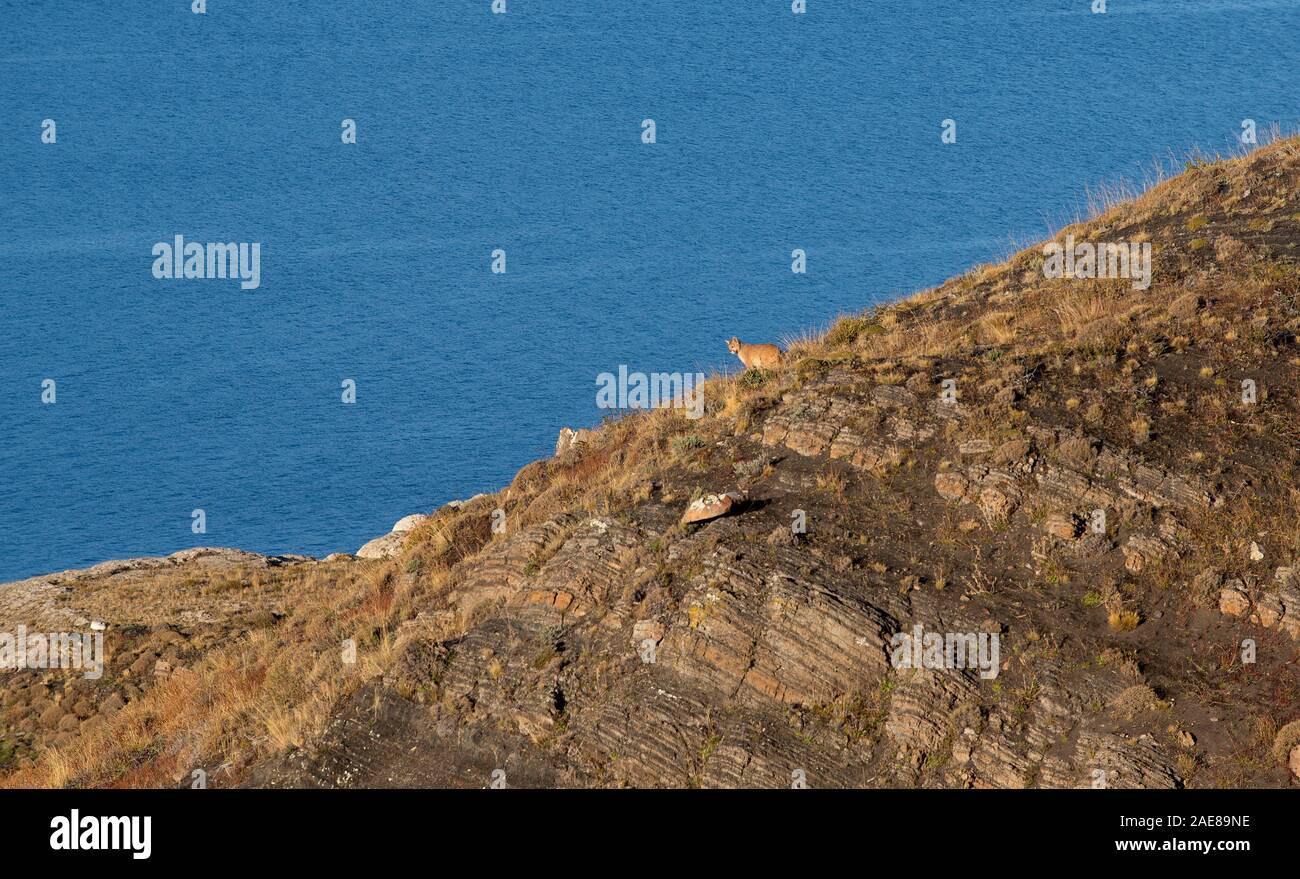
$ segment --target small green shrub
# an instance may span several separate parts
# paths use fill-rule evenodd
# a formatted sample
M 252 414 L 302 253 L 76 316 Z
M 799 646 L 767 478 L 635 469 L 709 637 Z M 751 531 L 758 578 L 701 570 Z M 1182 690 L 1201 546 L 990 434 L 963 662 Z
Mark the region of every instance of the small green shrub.
M 849 346 L 860 337 L 880 334 L 883 330 L 872 318 L 865 316 L 841 318 L 830 330 L 825 337 L 826 345 L 833 347 Z
M 685 434 L 673 437 L 670 444 L 674 454 L 679 456 L 684 455 L 693 450 L 704 447 L 705 441 L 695 434 Z

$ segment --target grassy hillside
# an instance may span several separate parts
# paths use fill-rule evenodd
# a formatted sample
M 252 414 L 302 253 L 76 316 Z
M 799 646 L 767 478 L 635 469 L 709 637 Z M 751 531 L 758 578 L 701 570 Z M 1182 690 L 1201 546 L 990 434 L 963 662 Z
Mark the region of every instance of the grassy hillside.
M 0 619 L 8 627 L 101 618 L 109 624 L 110 664 L 102 680 L 19 670 L 5 678 L 1 755 L 8 785 L 187 785 L 195 768 L 219 785 L 485 785 L 499 767 L 514 785 L 788 786 L 799 772 L 810 786 L 1134 786 L 1277 786 L 1297 783 L 1285 765 L 1300 739 L 1300 649 L 1300 396 L 1300 141 L 1291 138 L 1229 161 L 1191 163 L 1185 172 L 1056 235 L 1056 241 L 1151 244 L 1151 283 L 1045 276 L 1042 244 L 792 344 L 781 369 L 711 378 L 702 420 L 665 408 L 610 421 L 572 450 L 524 467 L 506 489 L 433 512 L 390 560 L 314 560 L 219 554 L 30 580 L 4 588 Z M 1001 644 L 996 678 L 957 669 L 900 669 L 890 661 L 890 635 L 920 625 L 927 631 L 996 634 Z M 728 490 L 745 496 L 728 515 L 700 524 L 679 523 L 691 500 Z

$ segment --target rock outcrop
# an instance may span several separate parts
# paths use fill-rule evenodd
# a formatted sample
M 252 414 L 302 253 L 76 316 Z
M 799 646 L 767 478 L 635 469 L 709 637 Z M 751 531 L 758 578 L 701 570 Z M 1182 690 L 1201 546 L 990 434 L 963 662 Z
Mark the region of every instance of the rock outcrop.
M 356 557 L 363 559 L 383 559 L 390 558 L 398 554 L 407 535 L 429 517 L 424 514 L 411 514 L 397 521 L 389 533 L 376 538 L 363 545 L 356 553 Z
M 120 783 L 104 766 L 153 766 L 173 778 L 183 754 L 229 771 L 228 783 L 275 786 L 1028 787 L 1294 786 L 1300 761 L 1300 547 L 1293 524 L 1300 518 L 1300 262 L 1300 164 L 1293 141 L 1229 162 L 1196 167 L 1136 201 L 1068 230 L 1080 241 L 1153 241 L 1153 285 L 1045 277 L 1037 247 L 893 305 L 841 320 L 825 338 L 794 344 L 780 367 L 707 383 L 703 418 L 660 409 L 559 436 L 555 456 L 525 466 L 505 490 L 404 520 L 350 557 L 321 562 L 204 555 L 110 564 L 89 575 L 39 577 L 0 597 L 9 620 L 98 621 L 126 641 L 107 690 L 33 677 L 6 703 L 18 777 Z M 190 728 L 159 731 L 139 720 L 156 703 L 206 718 L 230 669 L 241 669 L 242 700 L 274 695 L 287 703 L 232 706 L 222 717 L 238 730 L 204 739 Z M 87 734 L 88 712 L 109 719 L 98 744 L 120 759 L 79 766 L 39 757 L 43 745 Z M 149 740 L 150 764 L 119 751 L 116 727 Z

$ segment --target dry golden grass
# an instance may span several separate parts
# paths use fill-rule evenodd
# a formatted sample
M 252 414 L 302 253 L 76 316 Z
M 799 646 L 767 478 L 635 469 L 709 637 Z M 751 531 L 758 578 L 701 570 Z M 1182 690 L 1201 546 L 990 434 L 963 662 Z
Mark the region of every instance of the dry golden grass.
M 165 785 L 199 766 L 234 764 L 312 742 L 338 700 L 390 666 L 396 651 L 395 626 L 454 579 L 456 566 L 471 560 L 493 540 L 491 512 L 504 510 L 507 535 L 573 511 L 612 512 L 647 494 L 647 481 L 674 463 L 674 439 L 696 433 L 704 444 L 749 430 L 754 419 L 786 392 L 840 364 L 852 364 L 877 383 L 903 383 L 910 363 L 955 359 L 988 346 L 1011 348 L 997 355 L 1064 354 L 1081 347 L 1121 345 L 1142 328 L 1165 321 L 1164 307 L 1199 271 L 1183 252 L 1162 263 L 1154 287 L 1138 293 L 1128 282 L 1072 282 L 1043 279 L 1041 247 L 1035 244 L 997 265 L 991 264 L 882 308 L 840 318 L 825 332 L 809 331 L 786 341 L 786 363 L 761 375 L 712 376 L 704 387 L 708 415 L 694 422 L 672 408 L 639 413 L 602 425 L 579 451 L 524 466 L 508 488 L 455 510 L 443 510 L 413 531 L 400 558 L 392 562 L 318 565 L 302 571 L 256 573 L 248 578 L 254 587 L 280 589 L 287 619 L 210 653 L 188 670 L 157 686 L 68 747 L 53 749 L 1 780 L 6 786 Z M 1120 185 L 1090 192 L 1090 218 L 1060 231 L 1057 238 L 1147 240 L 1153 236 L 1135 224 L 1164 220 L 1169 226 L 1154 235 L 1158 245 L 1187 245 L 1198 232 L 1218 233 L 1222 216 L 1206 217 L 1210 200 L 1223 185 L 1241 192 L 1275 157 L 1300 155 L 1300 141 L 1291 138 L 1215 166 L 1213 175 L 1198 163 L 1187 174 L 1161 181 L 1137 198 Z M 1276 508 L 1233 511 L 1193 526 L 1216 561 L 1240 560 L 1242 540 L 1282 521 L 1290 546 L 1300 546 L 1300 497 Z M 1242 299 L 1300 288 L 1295 273 L 1258 263 L 1230 293 Z M 1216 372 L 1207 364 L 1202 374 L 1207 393 L 1189 406 L 1201 416 L 1226 424 L 1231 397 L 1211 382 Z M 1150 422 L 1143 414 L 1108 400 L 1116 433 L 1128 426 L 1135 444 L 1150 438 Z M 1085 392 L 1062 402 L 1093 428 L 1106 422 L 1107 410 L 1095 393 Z M 1099 351 L 1079 371 L 1103 386 L 1121 371 Z M 1248 257 L 1250 246 L 1224 233 L 1215 235 L 1215 256 L 1222 261 Z M 1110 629 L 1129 632 L 1142 621 L 1138 612 L 1108 605 Z M 977 595 L 994 588 L 977 563 L 966 587 Z M 355 639 L 359 661 L 351 666 L 341 662 L 342 641 Z M 845 489 L 842 478 L 824 473 L 820 487 L 837 494 Z M 1174 350 L 1195 350 L 1200 343 L 1186 336 L 1173 339 Z M 1283 437 L 1288 413 L 1278 413 L 1268 429 Z M 1128 351 L 1136 384 L 1142 351 Z M 1212 334 L 1216 317 L 1202 314 L 1199 329 Z M 1129 692 L 1130 701 L 1147 705 L 1152 694 Z M 983 366 L 977 363 L 966 386 L 976 386 Z M 1146 377 L 1149 392 L 1161 390 L 1153 372 Z M 1252 227 L 1258 235 L 1277 226 L 1272 221 Z M 222 589 L 223 583 L 204 579 L 199 588 Z
M 1005 345 L 1015 340 L 1019 331 L 1016 325 L 1016 317 L 1014 313 L 1009 311 L 995 311 L 981 317 L 977 323 L 981 343 L 995 345 Z
M 1137 627 L 1141 621 L 1140 615 L 1134 611 L 1112 611 L 1108 616 L 1108 624 L 1110 629 L 1117 632 L 1124 632 L 1131 631 Z
M 255 630 L 236 642 L 208 653 L 200 661 L 155 687 L 65 747 L 45 750 L 35 761 L 0 779 L 4 787 L 123 786 L 161 786 L 173 784 L 197 768 L 233 765 L 292 746 L 302 747 L 320 732 L 338 699 L 385 668 L 392 659 L 393 629 L 417 594 L 439 587 L 441 577 L 420 578 L 399 576 L 393 562 L 319 565 L 306 572 L 291 569 L 284 579 L 284 604 L 293 612 L 277 626 Z M 343 662 L 344 639 L 356 642 L 356 664 Z
M 816 484 L 819 490 L 829 493 L 842 499 L 847 488 L 848 481 L 845 475 L 840 471 L 824 470 L 816 476 Z

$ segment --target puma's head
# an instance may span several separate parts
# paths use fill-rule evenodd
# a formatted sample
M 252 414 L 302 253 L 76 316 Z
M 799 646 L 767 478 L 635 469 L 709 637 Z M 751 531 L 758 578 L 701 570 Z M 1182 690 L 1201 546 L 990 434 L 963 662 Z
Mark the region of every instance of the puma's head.
M 737 337 L 732 337 L 727 343 L 728 351 L 734 354 L 740 351 L 741 343 Z

